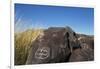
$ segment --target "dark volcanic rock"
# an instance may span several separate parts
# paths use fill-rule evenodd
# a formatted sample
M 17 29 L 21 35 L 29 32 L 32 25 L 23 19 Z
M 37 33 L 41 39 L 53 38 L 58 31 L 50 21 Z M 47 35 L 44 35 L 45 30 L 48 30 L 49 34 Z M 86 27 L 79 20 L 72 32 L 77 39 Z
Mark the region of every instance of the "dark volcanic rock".
M 69 59 L 69 62 L 73 62 L 82 61 L 90 61 L 94 60 L 94 51 L 90 48 L 82 49 L 84 48 L 80 49 L 77 49 L 73 51 Z
M 44 31 L 44 32 L 40 34 L 40 36 L 35 40 L 37 41 L 33 42 L 30 50 L 29 53 L 26 63 L 27 64 L 35 64 L 48 63 L 52 63 L 65 62 L 72 61 L 88 60 L 93 60 L 94 56 L 93 58 L 94 55 L 93 54 L 94 44 L 91 45 L 92 42 L 89 40 L 87 40 L 88 38 L 85 40 L 84 38 L 85 42 L 82 42 L 82 38 L 81 38 L 69 27 L 63 28 L 65 27 L 52 27 L 50 28 L 49 28 L 45 30 Z M 78 58 L 78 55 L 82 55 L 85 57 L 81 57 L 79 56 Z M 88 44 L 84 47 L 85 44 L 84 43 Z M 75 57 L 75 60 L 74 59 Z
M 80 44 L 81 48 L 74 50 L 71 55 L 69 59 L 69 62 L 84 61 L 89 61 L 94 60 L 94 38 L 89 36 L 85 36 L 87 35 L 83 36 L 81 34 L 79 38 L 78 36 L 78 40 Z

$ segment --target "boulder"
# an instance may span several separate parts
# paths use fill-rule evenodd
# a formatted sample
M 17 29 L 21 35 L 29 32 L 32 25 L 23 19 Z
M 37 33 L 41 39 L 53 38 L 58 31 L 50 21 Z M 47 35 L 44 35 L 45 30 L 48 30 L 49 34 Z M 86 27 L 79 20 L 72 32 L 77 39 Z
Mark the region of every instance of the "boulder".
M 82 36 L 78 38 L 81 48 L 79 48 L 75 50 L 71 53 L 71 55 L 69 59 L 69 62 L 73 62 L 84 61 L 93 61 L 94 59 L 94 41 L 93 37 L 84 37 Z
M 79 61 L 83 61 L 87 60 L 85 61 L 93 60 L 94 58 L 94 39 L 91 39 L 89 36 L 89 38 L 86 36 L 84 36 L 84 39 L 82 35 L 76 33 L 69 27 L 51 27 L 47 29 L 44 29 L 44 30 L 37 38 L 34 42 L 32 42 L 30 50 L 28 54 L 28 55 L 27 59 L 26 64 L 36 64 L 49 63 L 53 63 L 68 62 Z
M 35 42 L 32 43 L 32 47 L 31 48 L 27 59 L 26 64 L 34 64 L 49 63 L 54 63 L 63 62 L 67 62 L 68 60 L 68 58 L 70 54 L 72 51 L 72 50 L 76 43 L 75 42 L 76 38 L 77 39 L 75 35 L 75 33 L 71 28 L 67 27 L 66 28 L 62 27 L 53 27 L 49 28 L 43 31 L 44 32 L 40 34 L 40 35 Z M 73 43 L 75 44 L 72 44 Z

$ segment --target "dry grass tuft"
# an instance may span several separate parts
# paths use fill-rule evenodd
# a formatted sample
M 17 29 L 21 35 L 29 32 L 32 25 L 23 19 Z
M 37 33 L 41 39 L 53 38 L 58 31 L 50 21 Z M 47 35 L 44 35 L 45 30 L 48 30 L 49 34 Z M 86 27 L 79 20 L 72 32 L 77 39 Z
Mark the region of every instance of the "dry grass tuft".
M 35 40 L 40 34 L 41 33 L 44 31 L 40 29 L 32 30 L 33 29 L 29 30 L 19 33 L 15 33 L 15 37 L 14 35 L 15 41 L 15 65 L 24 65 L 26 61 L 29 49 L 30 49 L 31 43 L 35 41 Z

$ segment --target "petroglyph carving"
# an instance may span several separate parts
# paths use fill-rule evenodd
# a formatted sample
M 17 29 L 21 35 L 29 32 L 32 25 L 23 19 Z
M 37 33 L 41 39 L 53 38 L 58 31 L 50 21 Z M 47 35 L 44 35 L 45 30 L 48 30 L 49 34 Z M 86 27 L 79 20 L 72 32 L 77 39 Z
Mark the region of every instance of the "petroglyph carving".
M 35 58 L 38 59 L 45 59 L 49 57 L 50 55 L 50 48 L 48 47 L 41 47 L 43 48 L 38 48 L 38 49 L 35 54 Z

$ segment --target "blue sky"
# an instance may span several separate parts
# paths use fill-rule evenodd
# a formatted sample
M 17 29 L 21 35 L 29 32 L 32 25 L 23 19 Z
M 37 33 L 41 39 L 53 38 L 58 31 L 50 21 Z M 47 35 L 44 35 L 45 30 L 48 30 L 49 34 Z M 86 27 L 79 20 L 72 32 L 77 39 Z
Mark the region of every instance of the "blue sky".
M 15 4 L 15 32 L 24 31 L 28 29 L 37 28 L 41 28 L 56 27 L 54 26 L 59 27 L 64 27 L 69 26 L 76 32 L 82 33 L 85 34 L 93 35 L 94 33 L 94 10 L 93 8 L 89 8 L 75 7 L 69 7 L 53 6 L 41 5 L 37 5 L 21 4 Z

